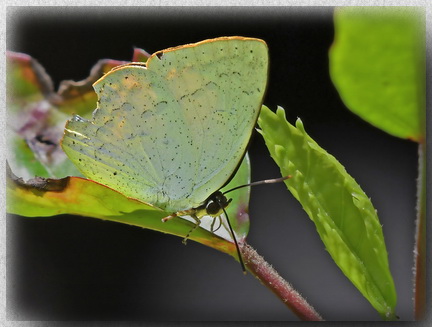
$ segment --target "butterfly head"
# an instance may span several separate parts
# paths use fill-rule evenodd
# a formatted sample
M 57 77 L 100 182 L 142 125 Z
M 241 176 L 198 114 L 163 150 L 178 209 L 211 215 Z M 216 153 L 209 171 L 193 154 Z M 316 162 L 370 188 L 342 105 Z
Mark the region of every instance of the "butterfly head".
M 223 214 L 223 210 L 229 205 L 232 200 L 233 199 L 229 199 L 219 191 L 218 191 L 209 196 L 206 201 L 203 202 L 200 206 L 195 209 L 197 217 L 208 216 L 217 217 Z

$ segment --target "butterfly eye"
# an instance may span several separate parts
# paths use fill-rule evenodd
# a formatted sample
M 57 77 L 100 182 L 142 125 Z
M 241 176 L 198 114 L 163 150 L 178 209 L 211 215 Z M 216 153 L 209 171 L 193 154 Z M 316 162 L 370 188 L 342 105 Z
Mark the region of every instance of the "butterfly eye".
M 212 201 L 209 201 L 206 207 L 206 211 L 208 215 L 214 216 L 218 216 L 222 213 L 222 209 L 220 205 L 216 201 L 210 200 Z

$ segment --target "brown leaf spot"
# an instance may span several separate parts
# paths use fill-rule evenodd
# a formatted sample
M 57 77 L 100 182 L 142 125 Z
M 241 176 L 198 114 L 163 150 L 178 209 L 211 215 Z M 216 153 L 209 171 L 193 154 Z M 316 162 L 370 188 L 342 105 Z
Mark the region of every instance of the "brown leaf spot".
M 36 177 L 27 181 L 25 181 L 21 178 L 18 177 L 13 173 L 8 164 L 6 168 L 7 179 L 9 183 L 14 183 L 16 186 L 30 190 L 41 191 L 45 192 L 49 191 L 54 192 L 61 192 L 67 187 L 70 177 L 66 177 L 61 179 L 54 179 L 48 178 Z

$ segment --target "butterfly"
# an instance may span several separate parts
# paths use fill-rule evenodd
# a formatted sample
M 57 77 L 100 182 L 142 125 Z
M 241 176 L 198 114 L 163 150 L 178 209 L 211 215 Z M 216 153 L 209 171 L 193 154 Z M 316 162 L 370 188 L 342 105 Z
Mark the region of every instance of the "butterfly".
M 98 96 L 98 106 L 90 120 L 75 116 L 67 122 L 62 143 L 63 150 L 86 177 L 117 190 L 126 196 L 140 200 L 173 214 L 163 219 L 165 221 L 177 216 L 189 215 L 199 223 L 201 217 L 208 215 L 216 217 L 221 215 L 230 201 L 219 190 L 229 182 L 243 158 L 259 114 L 266 88 L 269 62 L 267 45 L 263 40 L 252 38 L 234 36 L 217 38 L 155 52 L 145 63 L 131 63 L 116 67 L 96 82 L 94 88 Z M 241 257 L 235 236 L 230 224 L 230 229 Z

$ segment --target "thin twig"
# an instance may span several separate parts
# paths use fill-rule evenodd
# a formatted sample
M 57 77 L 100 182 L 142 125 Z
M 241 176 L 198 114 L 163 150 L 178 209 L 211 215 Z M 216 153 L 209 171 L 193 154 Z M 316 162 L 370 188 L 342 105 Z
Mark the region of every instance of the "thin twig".
M 425 141 L 419 143 L 419 176 L 417 182 L 417 187 L 418 191 L 417 196 L 417 208 L 416 231 L 415 257 L 414 270 L 414 312 L 416 320 L 421 320 L 425 317 L 426 309 L 426 151 L 426 145 Z
M 291 285 L 280 276 L 252 247 L 245 243 L 241 245 L 242 254 L 248 270 L 251 273 L 263 283 L 267 287 L 277 295 L 294 314 L 302 320 L 309 321 L 323 321 L 323 319 L 315 310 L 297 291 L 293 289 Z

